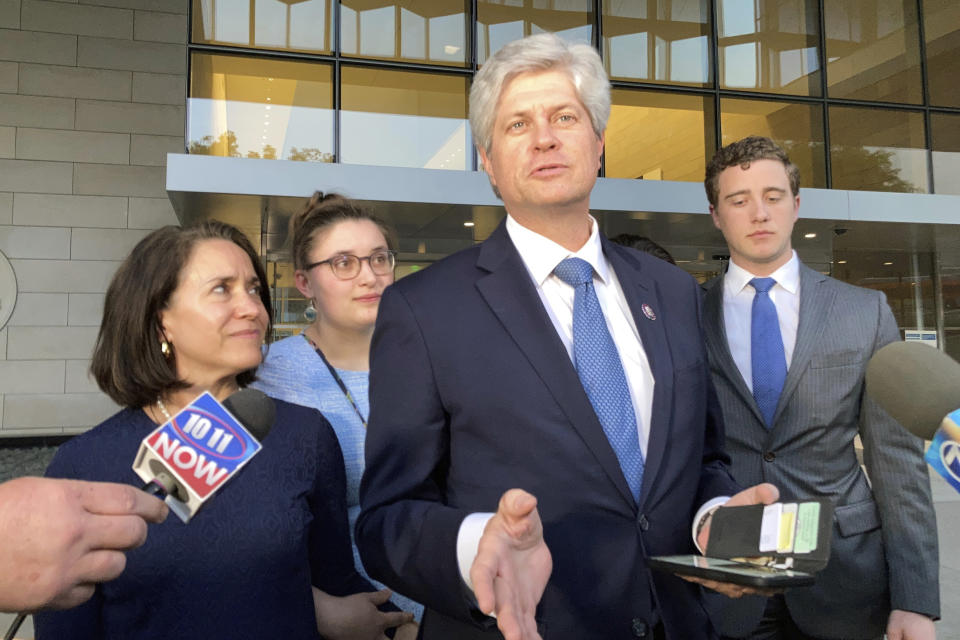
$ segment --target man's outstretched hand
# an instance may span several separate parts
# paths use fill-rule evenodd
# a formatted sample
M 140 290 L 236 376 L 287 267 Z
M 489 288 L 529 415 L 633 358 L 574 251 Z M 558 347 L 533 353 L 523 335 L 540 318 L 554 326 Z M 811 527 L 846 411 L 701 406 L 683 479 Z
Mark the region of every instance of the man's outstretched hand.
M 507 640 L 540 640 L 535 621 L 535 612 L 552 570 L 552 558 L 544 540 L 542 524 L 536 507 L 537 501 L 534 496 L 520 489 L 511 489 L 502 495 L 496 513 L 487 523 L 479 543 L 476 557 L 470 569 L 470 576 L 480 611 L 496 617 L 498 626 Z

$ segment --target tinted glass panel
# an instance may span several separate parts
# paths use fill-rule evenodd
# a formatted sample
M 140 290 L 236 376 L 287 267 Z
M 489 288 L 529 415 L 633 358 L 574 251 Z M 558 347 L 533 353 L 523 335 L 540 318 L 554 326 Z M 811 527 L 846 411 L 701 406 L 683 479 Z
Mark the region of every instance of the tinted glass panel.
M 740 0 L 718 0 L 719 65 L 721 86 L 730 89 L 750 90 L 799 95 L 821 95 L 818 46 L 819 38 L 819 13 L 817 0 L 769 0 L 762 2 L 744 2 Z
M 438 0 L 342 0 L 340 10 L 341 35 L 340 48 L 344 55 L 384 59 L 396 59 L 435 64 L 445 64 L 462 66 L 466 64 L 467 3 L 462 1 Z
M 702 182 L 704 176 L 706 159 L 713 156 L 715 147 L 713 99 L 708 97 L 681 95 L 658 92 L 617 89 L 613 91 L 613 105 L 606 135 L 605 172 L 606 177 Z
M 467 112 L 468 79 L 458 76 L 358 67 L 343 66 L 342 73 L 341 149 L 343 163 L 465 170 L 469 168 L 471 148 Z
M 934 254 L 929 252 L 915 253 L 899 248 L 903 243 L 902 239 L 893 238 L 888 240 L 887 236 L 895 233 L 912 238 L 915 243 L 923 245 L 932 227 L 925 225 L 891 225 L 887 227 L 874 222 L 869 228 L 863 229 L 865 237 L 860 240 L 885 249 L 854 248 L 838 250 L 835 255 L 833 276 L 855 285 L 882 291 L 901 331 L 932 330 L 936 325 L 936 317 L 932 275 Z M 861 234 L 860 229 L 853 229 L 850 233 Z
M 192 42 L 312 52 L 328 52 L 332 50 L 331 23 L 331 0 L 204 0 L 193 0 Z
M 842 189 L 905 192 L 928 192 L 927 153 L 924 147 L 924 129 L 922 113 L 884 109 L 868 109 L 848 107 L 831 107 L 829 112 L 831 137 L 831 161 L 833 177 L 833 188 Z
M 957 61 L 960 56 L 960 3 L 955 0 L 923 0 L 924 22 L 924 34 L 926 45 L 926 56 L 930 103 L 934 105 L 960 107 L 960 85 L 957 81 Z
M 722 98 L 721 103 L 721 124 L 722 144 L 727 145 L 749 135 L 761 135 L 771 138 L 785 149 L 793 162 L 799 167 L 801 175 L 801 186 L 822 188 L 826 186 L 824 134 L 822 108 L 818 105 L 801 104 L 758 100 Z
M 824 0 L 828 65 L 827 69 L 828 93 L 829 97 L 909 103 L 922 102 L 917 4 L 911 0 Z
M 333 162 L 332 70 L 327 64 L 196 53 L 192 56 L 187 140 L 190 153 L 223 156 Z
M 711 83 L 709 50 L 710 46 L 710 14 L 706 0 L 615 0 L 603 3 L 603 48 L 605 64 L 612 78 L 705 86 Z
M 592 43 L 593 0 L 478 0 L 476 34 L 477 60 L 479 65 L 504 45 L 514 40 L 536 33 L 553 32 L 572 42 Z
M 931 118 L 931 125 L 933 144 L 932 156 L 934 180 L 934 193 L 960 195 L 960 114 L 940 114 L 932 113 Z

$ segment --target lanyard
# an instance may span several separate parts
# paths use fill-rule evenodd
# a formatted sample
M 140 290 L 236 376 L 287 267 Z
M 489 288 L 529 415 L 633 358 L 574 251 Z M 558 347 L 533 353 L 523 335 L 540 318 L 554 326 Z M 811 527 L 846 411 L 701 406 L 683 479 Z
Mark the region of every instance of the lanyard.
M 349 390 L 333 366 L 329 362 L 319 347 L 304 333 L 303 336 L 309 342 L 328 369 L 331 375 L 339 387 L 343 394 L 352 406 L 361 422 L 362 426 L 367 429 L 367 421 L 362 414 L 353 397 Z

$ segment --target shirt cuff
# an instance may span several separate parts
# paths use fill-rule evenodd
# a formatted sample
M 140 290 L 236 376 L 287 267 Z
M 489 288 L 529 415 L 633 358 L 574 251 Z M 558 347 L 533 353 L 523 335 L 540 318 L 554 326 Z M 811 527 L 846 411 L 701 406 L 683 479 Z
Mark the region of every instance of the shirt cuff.
M 460 574 L 463 581 L 473 594 L 473 586 L 470 576 L 470 570 L 477 554 L 479 542 L 487 523 L 495 514 L 482 512 L 471 514 L 464 518 L 459 528 L 457 540 L 457 558 Z
M 693 520 L 691 532 L 694 544 L 699 552 L 703 555 L 703 549 L 701 549 L 697 539 L 697 526 L 706 513 L 716 508 L 721 506 L 730 500 L 730 496 L 718 496 L 703 504 L 697 512 Z

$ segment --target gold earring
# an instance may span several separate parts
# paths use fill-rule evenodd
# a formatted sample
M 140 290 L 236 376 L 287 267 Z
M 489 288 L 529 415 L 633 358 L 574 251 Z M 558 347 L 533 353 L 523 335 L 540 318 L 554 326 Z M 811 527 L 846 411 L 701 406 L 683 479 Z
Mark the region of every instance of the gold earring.
M 163 340 L 160 345 L 161 351 L 165 358 L 169 359 L 172 354 L 172 348 L 171 344 L 167 341 Z

